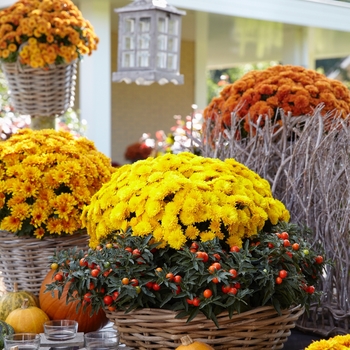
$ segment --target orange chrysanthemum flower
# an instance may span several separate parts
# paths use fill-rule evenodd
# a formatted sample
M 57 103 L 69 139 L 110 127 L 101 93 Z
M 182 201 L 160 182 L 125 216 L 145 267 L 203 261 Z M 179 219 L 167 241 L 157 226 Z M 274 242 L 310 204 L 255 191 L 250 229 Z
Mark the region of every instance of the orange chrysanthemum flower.
M 205 122 L 204 129 L 208 127 L 214 132 L 230 129 L 232 112 L 235 112 L 238 119 L 243 120 L 242 127 L 243 132 L 248 133 L 253 129 L 248 121 L 256 122 L 261 115 L 274 119 L 277 125 L 281 125 L 281 109 L 286 113 L 291 113 L 292 116 L 310 115 L 318 105 L 323 104 L 322 114 L 330 113 L 335 117 L 345 118 L 350 112 L 350 93 L 348 89 L 342 82 L 328 78 L 322 74 L 315 71 L 298 66 L 286 65 L 277 65 L 262 71 L 251 71 L 235 82 L 224 87 L 219 96 L 214 98 L 206 108 L 203 114 Z
M 19 60 L 20 63 L 36 68 L 43 68 L 53 64 L 58 64 L 69 63 L 77 59 L 86 54 L 91 54 L 97 47 L 98 39 L 90 22 L 84 19 L 80 11 L 71 0 L 18 0 L 12 6 L 0 11 L 0 60 L 4 62 L 15 62 Z M 61 54 L 56 48 L 49 55 L 45 52 L 52 46 L 68 49 Z M 29 52 L 22 54 L 26 44 L 36 46 Z M 42 44 L 37 46 L 37 41 Z

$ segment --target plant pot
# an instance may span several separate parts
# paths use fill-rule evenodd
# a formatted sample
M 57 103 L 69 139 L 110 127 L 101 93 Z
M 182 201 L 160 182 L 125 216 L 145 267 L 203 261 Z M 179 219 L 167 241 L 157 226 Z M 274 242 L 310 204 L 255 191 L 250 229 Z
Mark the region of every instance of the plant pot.
M 168 310 L 144 308 L 127 313 L 120 311 L 106 312 L 107 316 L 121 335 L 121 342 L 133 348 L 140 350 L 156 349 L 163 350 L 176 349 L 181 343 L 180 338 L 185 334 L 196 340 L 204 342 L 218 350 L 245 349 L 255 350 L 268 349 L 282 349 L 283 345 L 291 334 L 290 329 L 295 327 L 295 323 L 304 312 L 304 308 L 297 306 L 284 311 L 279 315 L 272 306 L 264 306 L 229 317 L 227 312 L 216 317 L 220 326 L 219 330 L 212 321 L 208 319 L 202 314 L 197 315 L 192 321 L 186 323 L 186 319 L 175 319 L 177 312 Z
M 5 75 L 9 88 L 10 100 L 17 113 L 27 115 L 44 117 L 57 116 L 64 114 L 73 104 L 75 96 L 75 86 L 77 67 L 77 62 L 73 61 L 71 64 L 52 65 L 46 69 L 40 68 L 33 68 L 26 66 L 22 66 L 18 63 L 2 63 L 2 69 Z
M 12 291 L 15 281 L 18 285 L 18 289 L 29 291 L 38 296 L 42 282 L 50 269 L 50 262 L 49 258 L 53 255 L 56 250 L 65 249 L 70 249 L 76 247 L 79 249 L 88 250 L 88 237 L 85 233 L 68 236 L 64 236 L 52 238 L 44 238 L 40 240 L 36 238 L 26 237 L 18 237 L 7 231 L 0 230 L 0 270 L 2 274 L 3 281 L 6 291 Z

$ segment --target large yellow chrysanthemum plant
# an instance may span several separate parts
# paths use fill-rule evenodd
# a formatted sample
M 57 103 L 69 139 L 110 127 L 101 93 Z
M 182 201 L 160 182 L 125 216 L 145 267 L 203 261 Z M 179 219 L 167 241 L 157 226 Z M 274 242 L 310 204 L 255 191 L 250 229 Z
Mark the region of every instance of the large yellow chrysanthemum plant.
M 108 182 L 114 170 L 108 157 L 98 151 L 92 142 L 85 138 L 75 138 L 67 131 L 43 130 L 35 131 L 28 129 L 24 129 L 19 131 L 6 141 L 0 143 L 0 229 L 11 232 L 18 236 L 28 236 L 40 239 L 46 236 L 70 235 L 80 231 L 82 227 L 80 219 L 83 207 L 89 203 L 92 195 L 100 189 L 103 183 Z
M 43 68 L 53 64 L 68 64 L 74 60 L 79 59 L 86 54 L 90 55 L 92 51 L 97 49 L 98 39 L 90 22 L 84 19 L 80 11 L 71 0 L 19 0 L 11 6 L 1 11 L 0 12 L 0 61 L 7 62 L 17 62 L 33 68 Z
M 195 240 L 208 241 L 217 237 L 232 246 L 242 247 L 242 239 L 255 235 L 262 229 L 268 220 L 274 225 L 281 221 L 289 221 L 289 213 L 281 202 L 273 198 L 268 182 L 246 167 L 233 159 L 221 160 L 201 157 L 185 152 L 177 155 L 168 154 L 155 158 L 150 158 L 119 168 L 112 177 L 92 198 L 90 203 L 83 211 L 82 220 L 90 236 L 90 246 L 95 247 L 113 231 L 132 229 L 133 235 L 142 236 L 153 235 L 155 241 L 161 243 L 160 247 L 169 246 L 176 249 L 183 247 L 186 241 Z

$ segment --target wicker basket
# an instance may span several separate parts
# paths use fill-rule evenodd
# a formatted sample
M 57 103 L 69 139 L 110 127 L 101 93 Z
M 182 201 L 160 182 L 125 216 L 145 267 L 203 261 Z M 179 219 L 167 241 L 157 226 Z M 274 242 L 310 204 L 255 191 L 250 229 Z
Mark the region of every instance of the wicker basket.
M 350 313 L 343 310 L 339 310 L 336 304 L 332 305 L 322 304 L 312 304 L 308 313 L 306 313 L 297 321 L 296 328 L 304 332 L 309 333 L 313 333 L 321 336 L 325 338 L 332 337 L 341 334 L 345 335 L 350 333 Z
M 257 350 L 266 349 L 281 349 L 291 333 L 290 329 L 295 327 L 295 323 L 305 310 L 299 306 L 283 311 L 280 317 L 273 307 L 265 306 L 235 315 L 230 319 L 227 313 L 217 316 L 220 327 L 219 330 L 213 322 L 201 314 L 187 324 L 186 319 L 175 319 L 176 312 L 162 309 L 140 309 L 126 314 L 122 312 L 106 312 L 107 316 L 121 334 L 121 342 L 137 350 L 156 349 L 167 350 L 176 348 L 181 344 L 180 339 L 184 334 L 189 335 L 193 339 L 205 342 L 218 350 L 243 349 Z
M 76 60 L 69 64 L 55 65 L 51 66 L 47 69 L 37 68 L 37 69 L 26 66 L 21 66 L 17 63 L 2 63 L 2 69 L 5 75 L 10 91 L 10 98 L 13 106 L 18 113 L 33 116 L 50 116 L 61 115 L 67 111 L 67 109 L 73 105 L 75 96 L 75 85 L 77 66 Z
M 35 238 L 25 237 L 17 237 L 12 233 L 0 230 L 0 269 L 2 273 L 3 282 L 7 291 L 13 291 L 13 283 L 17 282 L 19 290 L 24 290 L 32 292 L 36 295 L 39 295 L 40 287 L 49 270 L 49 258 L 53 255 L 56 250 L 66 249 L 78 247 L 78 249 L 87 250 L 88 246 L 88 237 L 85 233 L 79 234 L 75 234 L 71 236 L 64 236 L 57 238 L 46 238 L 39 240 Z

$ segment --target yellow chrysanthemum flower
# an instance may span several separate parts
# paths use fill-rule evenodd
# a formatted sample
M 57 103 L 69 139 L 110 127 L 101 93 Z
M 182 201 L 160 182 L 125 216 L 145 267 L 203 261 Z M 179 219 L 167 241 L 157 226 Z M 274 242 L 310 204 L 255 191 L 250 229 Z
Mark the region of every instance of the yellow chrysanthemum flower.
M 350 348 L 350 334 L 346 334 L 348 335 L 338 335 L 334 337 L 327 339 L 329 340 L 323 339 L 313 342 L 304 350 L 345 350 Z
M 267 221 L 288 221 L 289 213 L 281 202 L 273 198 L 267 181 L 243 165 L 231 159 L 224 162 L 218 159 L 200 157 L 190 153 L 185 152 L 177 155 L 167 154 L 160 157 L 151 158 L 128 165 L 119 168 L 108 182 L 93 196 L 90 204 L 83 209 L 82 220 L 91 238 L 90 245 L 93 247 L 111 232 L 131 227 L 134 235 L 143 236 L 150 233 L 163 246 L 168 245 L 178 250 L 188 240 L 200 239 L 204 241 L 217 237 L 231 245 L 242 246 L 242 239 L 258 234 Z M 102 221 L 105 226 L 101 229 Z

